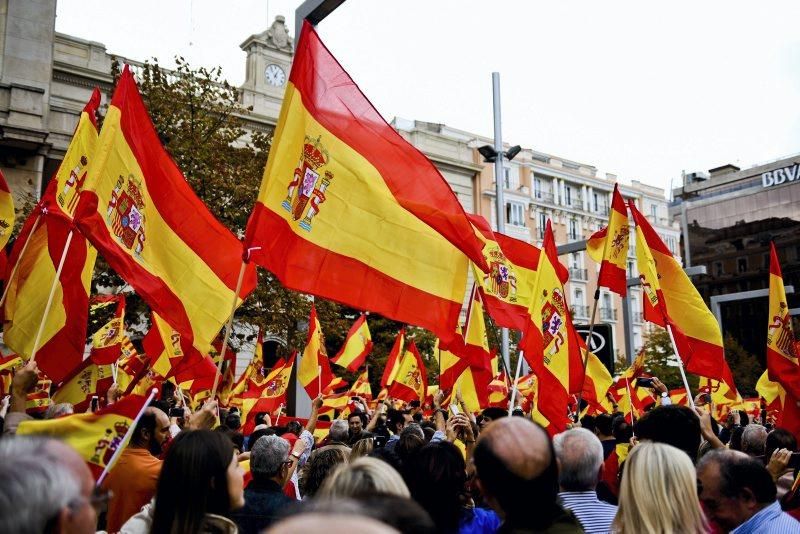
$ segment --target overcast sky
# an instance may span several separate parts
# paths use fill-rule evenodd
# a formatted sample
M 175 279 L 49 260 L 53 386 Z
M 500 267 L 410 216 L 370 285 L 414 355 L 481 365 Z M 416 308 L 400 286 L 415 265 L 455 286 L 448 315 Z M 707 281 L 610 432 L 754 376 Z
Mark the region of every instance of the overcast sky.
M 323 40 L 387 120 L 395 116 L 435 122 L 487 136 L 493 133 L 491 71 L 501 72 L 504 140 L 598 167 L 602 171 L 664 187 L 679 183 L 682 170 L 698 172 L 729 162 L 746 167 L 800 152 L 800 2 L 687 1 L 647 2 L 452 0 L 348 0 L 317 27 Z M 277 14 L 284 14 L 293 33 L 296 0 L 137 0 L 58 0 L 56 31 L 104 43 L 109 52 L 140 60 L 156 56 L 166 65 L 178 53 L 197 66 L 221 66 L 229 81 L 238 85 L 244 80 L 245 54 L 238 46 L 250 35 L 265 30 Z

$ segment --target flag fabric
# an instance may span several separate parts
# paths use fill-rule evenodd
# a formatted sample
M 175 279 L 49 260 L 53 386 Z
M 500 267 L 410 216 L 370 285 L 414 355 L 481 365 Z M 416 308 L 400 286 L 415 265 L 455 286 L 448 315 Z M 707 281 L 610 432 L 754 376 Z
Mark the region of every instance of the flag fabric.
M 636 225 L 636 246 L 637 264 L 642 284 L 645 320 L 663 327 L 671 327 L 677 349 L 687 371 L 702 376 L 725 382 L 732 393 L 736 391 L 733 376 L 724 356 L 722 337 L 719 325 L 688 276 L 644 216 L 630 202 L 629 207 Z
M 352 385 L 349 391 L 349 396 L 359 396 L 366 400 L 372 400 L 373 397 L 368 374 L 368 367 L 359 375 Z
M 494 407 L 507 408 L 509 401 L 509 380 L 505 373 L 502 371 L 492 379 L 488 386 L 488 406 Z
M 616 183 L 612 195 L 612 201 L 608 225 L 592 235 L 587 241 L 587 251 L 590 257 L 600 265 L 600 271 L 598 277 L 598 287 L 605 287 L 625 298 L 627 283 L 627 271 L 626 266 L 630 232 L 627 209 Z
M 201 362 L 205 357 L 193 345 L 171 326 L 157 312 L 151 312 L 151 327 L 142 340 L 143 349 L 149 358 L 151 368 L 162 378 L 166 379 L 175 375 L 179 368 L 185 369 Z
M 2 172 L 0 172 L 0 249 L 4 249 L 8 242 L 14 229 L 15 217 L 15 211 L 12 193 Z
M 391 350 L 387 359 L 381 381 L 381 388 L 387 388 L 394 380 L 397 373 L 400 358 L 404 352 L 405 344 L 405 330 L 403 327 L 396 336 Z
M 251 258 L 274 273 L 286 287 L 335 300 L 359 309 L 369 310 L 398 321 L 424 327 L 443 337 L 452 335 L 460 313 L 468 267 L 468 258 L 483 268 L 482 243 L 473 230 L 457 197 L 434 165 L 384 121 L 325 46 L 310 24 L 304 21 L 259 195 L 247 226 L 245 248 L 259 247 Z
M 310 314 L 307 341 L 302 357 L 298 366 L 297 379 L 306 391 L 310 398 L 315 399 L 332 382 L 333 376 L 328 359 L 324 342 L 324 338 L 314 305 L 312 305 Z
M 473 285 L 472 293 L 468 307 L 462 336 L 454 336 L 458 341 L 450 344 L 447 348 L 465 361 L 472 367 L 479 369 L 490 370 L 492 355 L 488 345 L 487 333 L 483 310 L 483 304 L 476 285 Z
M 73 448 L 86 461 L 96 480 L 107 465 L 116 450 L 127 445 L 124 439 L 127 432 L 144 406 L 147 400 L 144 396 L 130 395 L 109 406 L 94 413 L 78 413 L 60 418 L 48 420 L 31 420 L 20 423 L 17 431 L 17 435 L 41 435 L 57 438 Z
M 41 200 L 30 214 L 14 244 L 7 266 L 9 271 L 17 264 L 14 277 L 9 279 L 10 272 L 4 277 L 8 285 L 8 292 L 3 307 L 4 323 L 4 343 L 26 359 L 30 357 L 36 335 L 42 322 L 45 324 L 36 359 L 40 369 L 54 382 L 61 382 L 83 359 L 87 331 L 90 284 L 97 251 L 79 233 L 73 235 L 55 291 L 53 303 L 48 315 L 44 317 L 48 296 L 69 235 L 73 228 L 71 216 L 75 200 L 82 187 L 88 170 L 95 160 L 95 150 L 98 138 L 96 119 L 96 111 L 100 101 L 100 93 L 96 88 L 83 110 L 66 153 L 55 175 L 48 185 Z M 26 255 L 20 257 L 23 247 Z
M 259 330 L 254 348 L 253 356 L 251 360 L 237 382 L 234 386 L 232 392 L 233 396 L 238 396 L 252 389 L 257 389 L 260 391 L 266 383 L 265 367 L 263 357 L 263 335 L 261 330 Z M 286 363 L 282 361 L 276 362 L 275 367 L 282 366 Z
M 598 410 L 609 412 L 611 407 L 606 395 L 614 380 L 609 371 L 606 367 L 595 354 L 587 349 L 585 343 L 581 343 L 587 359 L 586 374 L 582 391 L 582 398 L 591 406 Z
M 108 389 L 114 384 L 114 379 L 111 364 L 98 364 L 90 358 L 87 358 L 61 383 L 53 396 L 53 402 L 58 403 L 67 402 L 73 404 L 75 413 L 84 412 L 89 407 L 92 396 L 96 396 L 100 399 L 105 399 Z
M 266 377 L 264 388 L 260 391 L 246 392 L 242 398 L 242 417 L 244 421 L 243 430 L 245 434 L 250 434 L 255 426 L 255 415 L 260 412 L 273 413 L 281 404 L 285 405 L 287 390 L 291 379 L 291 375 L 297 353 L 293 353 L 285 364 L 279 367 L 275 367 Z
M 103 255 L 111 267 L 125 279 L 151 308 L 200 351 L 205 354 L 228 318 L 242 260 L 242 245 L 232 233 L 217 221 L 195 194 L 173 160 L 162 146 L 142 100 L 130 69 L 126 65 L 119 80 L 98 140 L 95 159 L 89 170 L 75 213 L 75 222 L 81 231 Z M 256 285 L 255 268 L 249 267 L 239 294 L 240 303 Z
M 764 399 L 767 405 L 768 409 L 777 410 L 781 410 L 785 402 L 786 396 L 786 390 L 777 382 L 770 380 L 769 373 L 766 369 L 760 377 L 756 385 L 756 390 L 761 398 Z
M 494 231 L 484 217 L 469 214 L 468 216 L 477 233 L 486 243 L 483 252 L 489 268 L 488 272 L 484 272 L 472 262 L 473 273 L 487 311 L 497 325 L 523 331 L 530 320 L 529 309 L 536 280 L 536 270 L 538 265 L 540 251 L 537 247 Z
M 470 364 L 464 359 L 460 358 L 450 351 L 442 348 L 438 337 L 434 344 L 433 355 L 437 362 L 439 373 L 439 387 L 444 390 L 449 390 L 453 389 L 457 380 Z
M 90 354 L 90 359 L 95 363 L 99 365 L 107 365 L 116 362 L 119 358 L 122 352 L 122 343 L 126 337 L 124 327 L 124 317 L 126 305 L 126 301 L 124 295 L 119 295 L 114 316 L 96 332 L 92 335 L 92 346 Z
M 780 383 L 785 390 L 792 393 L 796 397 L 800 397 L 800 365 L 798 361 L 797 347 L 793 331 L 784 286 L 782 274 L 775 246 L 771 243 L 769 294 L 769 312 L 767 334 L 767 368 L 770 380 Z
M 10 388 L 13 377 L 14 369 L 20 367 L 24 364 L 22 358 L 15 354 L 11 354 L 7 356 L 2 356 L 0 353 L 0 395 L 4 396 L 10 394 Z
M 425 366 L 414 342 L 410 341 L 406 346 L 405 350 L 398 364 L 396 378 L 389 387 L 388 396 L 408 402 L 416 400 L 422 401 L 426 397 L 428 384 Z
M 355 322 L 348 333 L 343 345 L 335 357 L 331 359 L 333 363 L 354 372 L 358 370 L 364 363 L 368 354 L 371 352 L 373 345 L 370 332 L 366 320 L 366 314 L 362 314 Z
M 531 321 L 523 339 L 524 355 L 532 369 L 537 375 L 541 391 L 547 391 L 547 395 L 540 396 L 537 407 L 550 424 L 547 431 L 558 432 L 565 430 L 568 423 L 566 409 L 570 394 L 582 392 L 584 379 L 583 364 L 579 342 L 579 336 L 572 325 L 563 287 L 562 274 L 566 270 L 559 262 L 552 227 L 548 220 L 538 268 L 536 288 L 530 311 Z
M 210 355 L 218 369 L 221 369 L 221 377 L 218 384 L 218 396 L 221 405 L 226 406 L 230 403 L 236 381 L 235 375 L 237 354 L 229 344 L 224 355 L 224 359 L 220 365 L 221 358 L 223 358 L 222 351 L 222 340 L 216 340 L 212 345 Z
M 349 392 L 342 392 L 340 393 L 332 393 L 324 395 L 323 400 L 323 404 L 319 411 L 319 415 L 327 415 L 332 418 L 336 411 L 343 412 L 347 407 L 350 401 L 350 396 Z

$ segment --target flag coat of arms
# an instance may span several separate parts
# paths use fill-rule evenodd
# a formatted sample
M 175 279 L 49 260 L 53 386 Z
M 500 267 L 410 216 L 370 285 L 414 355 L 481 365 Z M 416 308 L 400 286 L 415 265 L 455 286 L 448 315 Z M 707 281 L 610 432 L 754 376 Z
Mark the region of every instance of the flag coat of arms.
M 130 69 L 126 66 L 119 80 L 98 140 L 96 152 L 75 211 L 75 222 L 81 231 L 103 255 L 113 269 L 127 281 L 154 311 L 203 353 L 208 353 L 211 344 L 228 318 L 242 261 L 242 244 L 232 233 L 216 220 L 194 193 L 175 163 L 163 147 L 143 103 Z M 238 298 L 243 299 L 256 285 L 255 268 L 248 268 Z
M 598 280 L 598 286 L 606 287 L 623 297 L 626 295 L 627 281 L 627 271 L 626 266 L 629 243 L 630 229 L 628 221 L 628 215 L 625 203 L 618 189 L 619 185 L 615 184 L 612 196 L 612 202 L 608 225 L 591 236 L 587 242 L 587 251 L 592 259 L 601 265 Z
M 391 319 L 427 328 L 442 337 L 453 334 L 460 312 L 468 268 L 468 258 L 485 268 L 481 240 L 477 237 L 457 197 L 434 165 L 387 124 L 320 40 L 310 23 L 304 22 L 259 195 L 246 229 L 245 248 L 260 247 L 251 254 L 254 261 L 272 271 L 286 287 L 335 300 L 356 308 L 373 311 Z
M 389 387 L 389 396 L 409 402 L 416 400 L 422 401 L 426 397 L 427 391 L 427 374 L 421 357 L 413 341 L 409 341 L 404 352 L 398 364 L 397 371 L 394 382 Z
M 14 227 L 15 217 L 15 213 L 13 197 L 4 175 L 0 171 L 0 250 L 5 247 L 9 240 Z

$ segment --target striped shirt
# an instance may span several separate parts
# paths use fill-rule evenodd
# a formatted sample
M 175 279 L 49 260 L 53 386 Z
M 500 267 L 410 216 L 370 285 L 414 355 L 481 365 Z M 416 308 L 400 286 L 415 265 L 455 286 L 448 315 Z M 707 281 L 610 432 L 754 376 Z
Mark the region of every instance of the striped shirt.
M 753 533 L 768 534 L 795 534 L 800 532 L 800 523 L 792 517 L 786 513 L 782 512 L 779 502 L 776 501 L 758 512 L 731 532 L 731 534 L 749 534 Z
M 562 506 L 573 513 L 580 522 L 587 534 L 606 534 L 611 532 L 611 524 L 617 512 L 618 507 L 599 500 L 595 491 L 584 491 L 580 492 L 561 492 L 557 495 Z

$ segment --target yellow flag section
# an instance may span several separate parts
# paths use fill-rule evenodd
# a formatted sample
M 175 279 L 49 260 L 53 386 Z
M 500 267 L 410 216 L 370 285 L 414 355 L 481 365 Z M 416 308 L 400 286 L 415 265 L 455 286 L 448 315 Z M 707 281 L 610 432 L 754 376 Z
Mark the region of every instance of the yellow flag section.
M 14 227 L 15 213 L 12 193 L 9 188 L 4 175 L 0 171 L 0 249 L 4 248 L 8 242 Z
M 624 200 L 619 192 L 617 183 L 615 184 L 612 196 L 612 202 L 608 225 L 591 236 L 587 243 L 587 251 L 592 259 L 601 265 L 597 285 L 606 287 L 623 297 L 626 295 L 626 288 L 627 276 L 626 263 L 628 254 L 630 229 L 628 221 L 628 215 Z
M 786 297 L 782 274 L 775 245 L 771 243 L 771 252 L 769 290 L 769 318 L 767 334 L 767 366 L 770 380 L 779 382 L 785 390 L 790 392 L 796 397 L 800 397 L 800 366 L 798 362 L 797 345 L 792 328 L 792 322 Z
M 354 372 L 358 370 L 360 366 L 364 364 L 367 356 L 371 351 L 373 345 L 370 332 L 366 320 L 366 314 L 362 314 L 356 321 L 351 328 L 340 351 L 331 361 L 335 364 Z
M 228 230 L 218 222 L 195 194 L 170 156 L 162 146 L 142 100 L 130 69 L 126 66 L 119 80 L 98 140 L 95 160 L 91 166 L 75 212 L 75 223 L 119 275 L 128 282 L 149 306 L 203 354 L 208 353 L 212 342 L 229 316 L 242 260 L 242 243 Z M 251 266 L 245 273 L 239 299 L 244 298 L 256 286 L 255 269 Z
M 381 381 L 381 388 L 384 389 L 391 385 L 397 375 L 400 359 L 405 350 L 405 329 L 401 329 L 396 336 L 393 346 L 387 359 Z
M 368 369 L 365 369 L 363 373 L 360 374 L 352 385 L 349 391 L 349 396 L 359 396 L 367 400 L 372 400 L 373 397 L 368 375 Z
M 400 360 L 394 382 L 389 387 L 389 396 L 391 397 L 409 402 L 416 400 L 423 401 L 427 394 L 427 374 L 421 357 L 413 341 L 410 341 L 407 346 Z
M 99 365 L 88 357 L 64 380 L 52 397 L 55 403 L 62 403 L 67 402 L 73 404 L 75 413 L 84 412 L 89 407 L 92 396 L 97 395 L 99 399 L 104 399 L 108 390 L 114 382 L 112 364 Z
M 285 364 L 281 366 L 277 366 L 267 375 L 264 388 L 259 391 L 245 392 L 242 397 L 242 417 L 244 421 L 243 432 L 247 434 L 252 433 L 255 423 L 255 415 L 260 412 L 269 413 L 274 413 L 281 405 L 286 403 L 286 394 L 290 381 L 296 353 L 293 353 Z
M 583 386 L 582 399 L 588 402 L 590 407 L 594 408 L 596 411 L 612 413 L 612 406 L 606 395 L 614 381 L 609 371 L 606 367 L 594 353 L 588 351 L 584 354 L 588 355 L 586 370 L 586 375 Z
M 312 305 L 309 321 L 309 327 L 306 345 L 298 368 L 297 379 L 312 399 L 320 395 L 333 379 L 333 375 L 331 371 L 324 342 L 324 338 L 314 305 Z
M 103 470 L 109 463 L 115 451 L 126 446 L 125 436 L 129 428 L 133 426 L 138 414 L 145 407 L 147 398 L 143 396 L 131 395 L 125 397 L 116 403 L 94 413 L 75 414 L 53 420 L 25 421 L 20 424 L 17 431 L 17 435 L 38 435 L 56 438 L 71 446 L 86 461 L 96 478 L 100 476 Z
M 285 286 L 337 301 L 405 323 L 421 326 L 446 339 L 453 334 L 461 309 L 469 258 L 483 266 L 482 246 L 456 197 L 434 166 L 387 125 L 321 41 L 311 26 L 305 23 L 300 37 L 260 192 L 246 231 L 245 248 L 261 247 L 252 254 L 253 260 L 273 272 Z
M 91 339 L 92 343 L 90 357 L 96 364 L 105 365 L 113 363 L 117 361 L 121 355 L 122 350 L 121 347 L 122 343 L 126 337 L 124 327 L 124 316 L 126 305 L 126 301 L 124 295 L 119 295 L 114 316 L 104 325 L 93 334 Z

